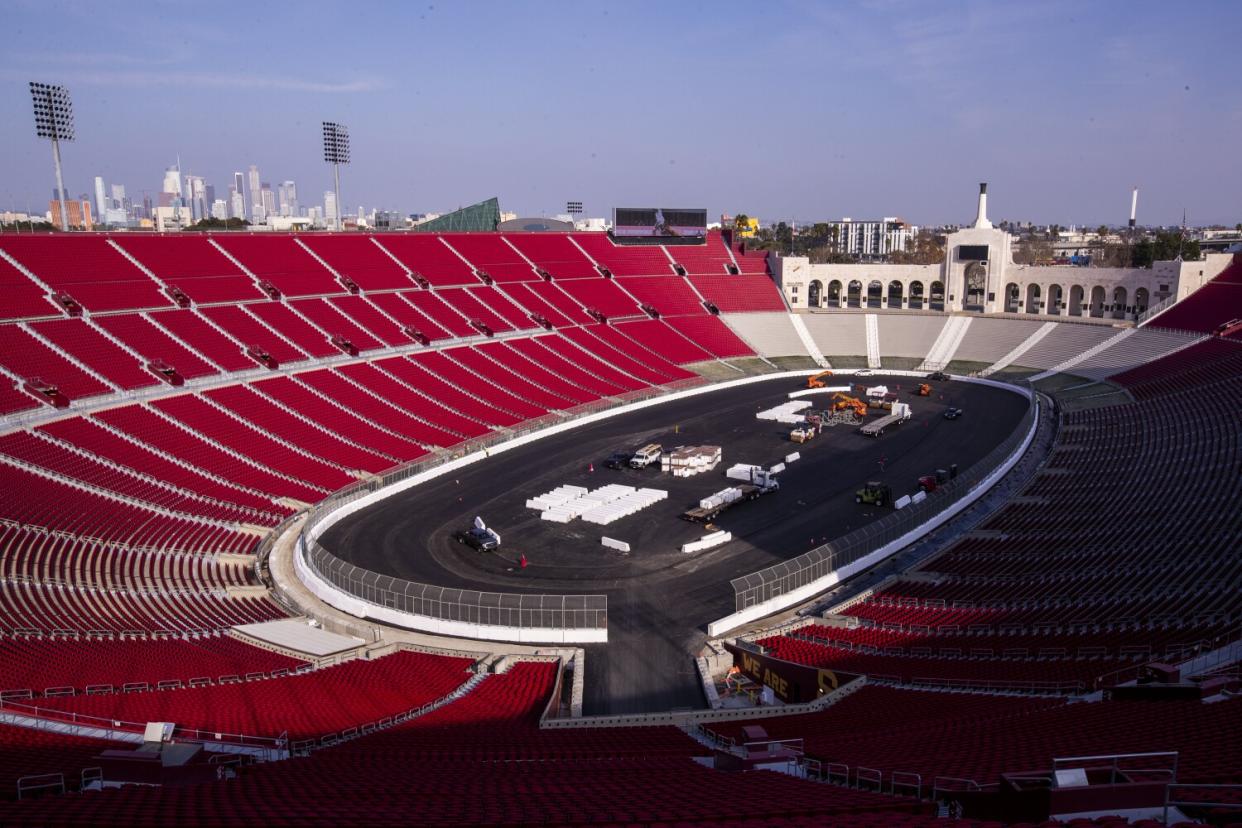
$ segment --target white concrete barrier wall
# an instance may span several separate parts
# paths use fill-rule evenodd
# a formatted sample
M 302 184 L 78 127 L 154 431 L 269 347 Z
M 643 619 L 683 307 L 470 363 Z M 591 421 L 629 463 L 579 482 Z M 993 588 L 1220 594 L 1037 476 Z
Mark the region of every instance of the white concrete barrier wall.
M 529 628 L 482 624 L 446 620 L 385 607 L 349 594 L 321 578 L 305 560 L 305 548 L 300 537 L 294 555 L 295 571 L 299 578 L 310 591 L 326 603 L 343 612 L 361 618 L 366 618 L 403 628 L 462 638 L 535 644 L 550 643 L 607 643 L 607 628 L 579 629 Z
M 1038 401 L 1032 393 L 1008 384 L 981 378 L 956 376 L 952 379 L 997 387 L 1028 397 L 1036 408 L 1036 414 L 1022 442 L 1006 460 L 979 482 L 972 490 L 923 524 L 856 561 L 830 573 L 819 579 L 789 592 L 721 618 L 708 624 L 708 636 L 717 637 L 735 628 L 804 602 L 829 589 L 843 580 L 876 564 L 937 528 L 968 507 L 989 491 L 1019 461 L 1034 439 L 1039 427 Z M 925 372 L 880 371 L 887 374 L 905 374 L 922 376 Z
M 696 552 L 726 543 L 732 539 L 732 533 L 725 531 L 720 531 L 702 537 L 700 540 L 687 543 L 680 548 L 683 553 Z
M 765 374 L 705 385 L 635 402 L 553 425 L 471 453 L 423 471 L 338 507 L 309 529 L 308 534 L 314 541 L 340 520 L 385 499 L 423 483 L 524 445 L 587 425 L 666 403 L 751 384 L 809 376 L 819 372 L 812 369 Z M 524 629 L 454 622 L 403 612 L 364 601 L 341 590 L 316 575 L 304 559 L 305 550 L 299 537 L 294 571 L 311 591 L 331 606 L 358 617 L 366 617 L 403 627 L 474 639 L 539 643 L 598 643 L 607 641 L 607 629 Z M 812 584 L 774 600 L 782 600 L 814 587 L 802 597 L 782 603 L 782 607 L 804 600 L 831 587 L 835 580 L 822 586 Z M 953 380 L 962 380 L 1023 393 L 1012 385 L 988 379 L 953 376 Z M 882 370 L 877 373 L 893 376 L 924 377 L 925 371 Z M 777 611 L 780 606 L 750 617 L 751 612 L 761 609 L 758 605 L 743 612 L 752 620 Z M 919 530 L 922 535 L 952 516 L 948 515 L 938 522 Z M 834 373 L 847 375 L 863 369 L 842 369 Z M 739 620 L 721 629 L 729 629 L 747 621 Z M 711 630 L 733 616 L 712 623 Z M 837 572 L 820 581 L 840 576 Z M 1022 449 L 1034 434 L 1033 429 Z

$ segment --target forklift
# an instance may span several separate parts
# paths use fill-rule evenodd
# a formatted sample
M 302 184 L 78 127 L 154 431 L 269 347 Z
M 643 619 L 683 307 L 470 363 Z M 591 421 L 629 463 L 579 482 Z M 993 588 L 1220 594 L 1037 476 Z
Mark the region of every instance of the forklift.
M 890 486 L 878 481 L 870 481 L 856 492 L 856 503 L 879 506 L 891 505 L 893 499 Z

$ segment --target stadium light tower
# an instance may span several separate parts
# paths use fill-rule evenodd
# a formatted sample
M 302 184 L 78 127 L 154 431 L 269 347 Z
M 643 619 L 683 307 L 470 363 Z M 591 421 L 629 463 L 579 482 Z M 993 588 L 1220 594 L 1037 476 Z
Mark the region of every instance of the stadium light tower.
M 350 149 L 348 128 L 342 124 L 326 121 L 322 122 L 324 161 L 333 165 L 334 171 L 334 188 L 336 204 L 336 229 L 341 230 L 343 225 L 342 220 L 342 205 L 339 184 L 339 165 L 350 163 Z
M 52 145 L 62 230 L 68 231 L 69 225 L 59 146 L 60 140 L 71 141 L 75 138 L 72 104 L 68 90 L 62 86 L 30 81 L 29 85 L 32 97 L 36 132 L 37 137 L 50 139 Z

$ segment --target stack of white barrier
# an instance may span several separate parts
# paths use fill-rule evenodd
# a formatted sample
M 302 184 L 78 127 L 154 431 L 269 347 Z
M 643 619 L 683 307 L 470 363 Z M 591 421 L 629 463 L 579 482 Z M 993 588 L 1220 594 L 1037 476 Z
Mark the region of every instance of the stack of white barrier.
M 797 413 L 813 405 L 810 401 L 798 400 L 792 400 L 771 408 L 757 412 L 756 417 L 762 420 L 771 420 L 786 424 L 799 424 L 805 422 L 805 415 Z
M 600 525 L 608 525 L 615 521 L 633 514 L 657 502 L 667 499 L 668 491 L 646 488 L 629 492 L 616 499 L 598 506 L 581 514 L 582 520 Z
M 527 508 L 541 509 L 540 519 L 560 523 L 568 523 L 578 517 L 596 524 L 605 525 L 634 513 L 668 497 L 668 491 L 653 489 L 637 489 L 631 485 L 609 484 L 594 490 L 573 486 L 562 486 L 548 493 L 526 501 Z
M 739 464 L 732 465 L 726 472 L 726 478 L 750 482 L 758 474 L 764 473 L 764 469 L 760 466 L 749 464 Z
M 742 497 L 742 491 L 736 487 L 728 487 L 699 501 L 699 507 L 703 509 L 713 509 L 723 505 L 735 502 Z
M 672 450 L 665 452 L 661 459 L 661 469 L 665 472 L 669 472 L 678 477 L 687 477 L 713 470 L 720 462 L 722 458 L 722 447 L 711 445 L 701 445 L 699 446 L 680 446 Z
M 569 485 L 562 485 L 553 490 L 526 501 L 526 507 L 543 511 L 562 505 L 587 493 L 588 489 L 584 487 Z

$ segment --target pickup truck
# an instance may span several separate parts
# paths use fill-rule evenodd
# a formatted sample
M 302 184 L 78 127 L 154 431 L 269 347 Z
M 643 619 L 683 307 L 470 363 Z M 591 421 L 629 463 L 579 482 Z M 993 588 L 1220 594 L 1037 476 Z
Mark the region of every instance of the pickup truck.
M 454 532 L 454 538 L 460 543 L 471 547 L 481 552 L 494 551 L 500 547 L 500 539 L 498 535 L 489 529 L 479 529 L 473 527 L 467 530 Z

